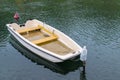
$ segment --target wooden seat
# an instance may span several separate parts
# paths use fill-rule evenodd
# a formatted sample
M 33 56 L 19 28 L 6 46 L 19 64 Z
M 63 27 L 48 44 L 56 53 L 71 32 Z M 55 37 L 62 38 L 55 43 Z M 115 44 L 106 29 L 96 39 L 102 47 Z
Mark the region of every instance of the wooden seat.
M 52 36 L 41 39 L 33 41 L 32 42 L 32 43 L 37 44 L 45 43 L 50 41 L 57 40 L 58 37 L 53 35 Z

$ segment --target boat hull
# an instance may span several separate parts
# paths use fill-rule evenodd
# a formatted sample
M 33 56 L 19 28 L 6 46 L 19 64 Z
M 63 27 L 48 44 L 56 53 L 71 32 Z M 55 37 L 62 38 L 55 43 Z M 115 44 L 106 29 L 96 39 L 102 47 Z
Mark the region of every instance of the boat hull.
M 43 30 L 46 31 L 49 33 L 50 33 L 50 35 L 56 34 L 58 38 L 58 40 L 64 44 L 68 47 L 67 50 L 70 52 L 66 52 L 66 50 L 64 56 L 62 53 L 62 55 L 57 52 L 51 51 L 48 49 L 44 47 L 40 46 L 33 42 L 32 42 L 23 36 L 20 31 L 16 30 L 16 28 L 15 28 L 16 26 L 11 26 L 11 24 L 7 24 L 6 27 L 7 25 L 8 30 L 13 37 L 15 37 L 16 40 L 22 45 L 32 52 L 41 57 L 52 62 L 59 63 L 57 62 L 62 62 L 66 60 L 74 59 L 75 57 L 79 56 L 82 50 L 82 49 L 79 45 L 66 35 L 60 31 L 48 25 L 41 22 L 42 21 L 35 20 L 31 20 L 36 23 L 37 23 L 37 26 L 40 25 L 44 26 L 45 29 Z M 27 28 L 28 31 L 28 28 L 24 26 L 25 27 L 22 27 L 22 31 L 24 31 L 24 30 L 23 28 Z M 60 50 L 62 51 L 62 47 L 60 47 L 61 48 L 57 50 L 61 51 Z M 53 48 L 55 49 L 60 48 L 58 47 Z M 69 47 L 70 50 L 68 50 Z M 29 24 L 28 26 L 30 27 Z M 19 27 L 20 29 L 20 26 Z M 71 50 L 73 51 L 70 51 Z
M 27 48 L 26 48 L 37 55 L 45 59 L 51 61 L 52 62 L 58 63 L 58 62 L 63 62 L 64 60 L 61 59 L 57 57 L 54 56 L 49 54 L 49 53 L 47 53 L 37 48 L 35 46 L 31 46 L 31 44 L 28 43 L 19 37 L 13 30 L 11 30 L 10 28 L 8 28 L 9 31 L 13 37 L 14 36 L 16 39 L 19 42 L 21 43 L 21 45 L 22 45 Z M 23 44 L 24 44 L 24 45 Z

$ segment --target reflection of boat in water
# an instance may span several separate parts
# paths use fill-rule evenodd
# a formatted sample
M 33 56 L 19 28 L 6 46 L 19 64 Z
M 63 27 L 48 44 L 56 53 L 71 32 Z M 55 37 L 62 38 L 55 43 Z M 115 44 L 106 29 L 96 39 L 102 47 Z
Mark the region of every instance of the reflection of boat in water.
M 42 58 L 41 57 L 34 54 L 26 48 L 19 43 L 12 35 L 10 38 L 10 40 L 11 44 L 18 50 L 26 57 L 28 58 L 33 62 L 37 63 L 39 65 L 43 65 L 44 67 L 49 69 L 55 72 L 62 74 L 67 74 L 69 72 L 73 71 L 77 69 L 81 66 L 82 66 L 82 63 L 81 62 L 77 57 L 76 60 L 68 60 L 64 62 L 58 63 L 54 63 Z

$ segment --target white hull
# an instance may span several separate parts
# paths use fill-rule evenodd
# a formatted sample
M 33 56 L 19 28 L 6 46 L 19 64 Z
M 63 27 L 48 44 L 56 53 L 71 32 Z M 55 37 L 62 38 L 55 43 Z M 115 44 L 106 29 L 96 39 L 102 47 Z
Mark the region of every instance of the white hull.
M 73 58 L 79 55 L 80 55 L 80 53 L 82 50 L 83 49 L 79 46 L 71 39 L 63 33 L 59 31 L 58 30 L 53 28 L 46 24 L 47 26 L 48 27 L 50 28 L 48 29 L 54 29 L 56 33 L 59 37 L 62 37 L 60 38 L 63 43 L 65 43 L 64 40 L 67 40 L 68 44 L 65 45 L 69 45 L 72 46 L 76 48 L 76 51 L 73 55 L 73 53 L 66 55 L 63 56 L 55 54 L 54 53 L 49 51 L 37 46 L 37 45 L 34 44 L 29 41 L 22 36 L 11 27 L 10 24 L 7 24 L 8 29 L 12 36 L 14 36 L 23 46 L 27 48 L 34 53 L 39 56 L 43 58 L 52 62 L 57 62 L 55 63 L 60 62 L 62 62 L 69 59 Z M 38 22 L 41 23 L 43 22 Z M 61 39 L 62 38 L 64 39 Z

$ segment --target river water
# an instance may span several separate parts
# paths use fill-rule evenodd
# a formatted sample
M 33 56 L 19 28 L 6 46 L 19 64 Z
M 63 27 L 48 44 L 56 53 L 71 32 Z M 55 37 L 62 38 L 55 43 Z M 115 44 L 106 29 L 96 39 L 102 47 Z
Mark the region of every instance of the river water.
M 0 80 L 119 80 L 120 78 L 120 44 L 120 1 L 118 0 L 65 0 L 0 0 L 0 54 Z M 33 19 L 35 18 L 44 22 L 58 29 L 63 32 L 69 36 L 81 46 L 82 46 L 86 45 L 88 50 L 88 57 L 86 67 L 86 73 L 85 75 L 81 74 L 82 67 L 80 61 L 76 62 L 70 62 L 59 64 L 53 64 L 49 62 L 47 62 L 43 59 L 38 58 L 34 55 L 30 57 L 28 57 L 23 53 L 31 53 L 19 46 L 15 40 L 11 40 L 10 35 L 5 25 L 10 22 L 14 22 L 13 16 L 16 11 L 20 14 L 20 19 L 19 23 L 22 23 L 29 19 Z

